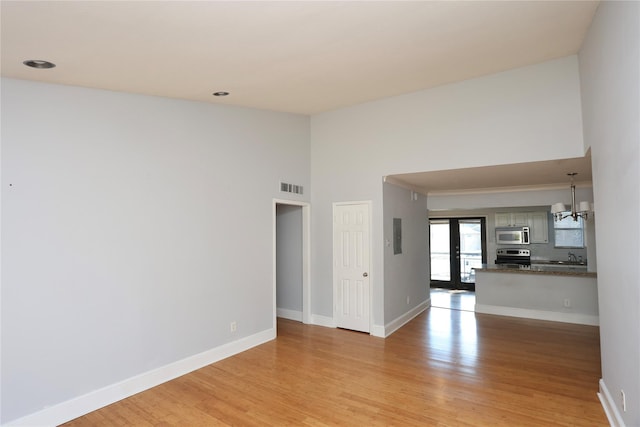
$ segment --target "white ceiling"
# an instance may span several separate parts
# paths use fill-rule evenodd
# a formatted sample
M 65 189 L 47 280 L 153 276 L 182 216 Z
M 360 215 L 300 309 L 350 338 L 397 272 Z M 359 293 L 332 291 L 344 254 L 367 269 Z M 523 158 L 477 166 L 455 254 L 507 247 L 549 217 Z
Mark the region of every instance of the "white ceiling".
M 17 78 L 305 114 L 311 114 L 515 68 L 573 54 L 578 51 L 597 6 L 594 1 L 431 1 L 421 2 L 377 1 L 256 2 L 170 1 L 1 1 L 1 71 L 3 76 Z M 57 67 L 50 70 L 29 69 L 21 63 L 30 59 L 44 59 L 56 63 Z M 214 91 L 230 91 L 230 96 L 223 98 L 212 97 Z
M 590 151 L 585 157 L 513 164 L 483 167 L 434 171 L 430 172 L 400 174 L 386 177 L 391 182 L 412 188 L 426 194 L 441 194 L 467 192 L 503 190 L 507 188 L 518 189 L 568 188 L 571 180 L 567 173 L 578 173 L 574 178 L 576 185 L 590 185 L 592 179 Z
M 511 69 L 577 53 L 599 3 L 592 1 L 351 1 L 220 2 L 208 1 L 1 1 L 1 74 L 8 77 L 304 114 L 312 114 Z M 579 180 L 591 180 L 590 158 L 572 159 L 570 164 L 552 162 L 400 175 L 393 177 L 403 183 L 430 192 L 518 185 L 528 186 L 567 182 L 566 172 L 580 171 Z M 30 69 L 21 63 L 34 58 L 58 64 L 51 70 Z M 231 92 L 225 99 L 211 96 L 216 91 Z

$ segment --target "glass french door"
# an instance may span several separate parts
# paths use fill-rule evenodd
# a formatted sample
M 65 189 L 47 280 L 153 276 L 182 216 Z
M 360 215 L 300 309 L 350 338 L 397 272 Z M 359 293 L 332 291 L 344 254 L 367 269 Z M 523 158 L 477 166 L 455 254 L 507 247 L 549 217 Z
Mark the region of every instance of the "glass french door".
M 431 286 L 453 289 L 475 290 L 475 274 L 474 267 L 479 267 L 486 262 L 486 218 L 439 218 L 429 220 L 430 234 L 430 260 Z

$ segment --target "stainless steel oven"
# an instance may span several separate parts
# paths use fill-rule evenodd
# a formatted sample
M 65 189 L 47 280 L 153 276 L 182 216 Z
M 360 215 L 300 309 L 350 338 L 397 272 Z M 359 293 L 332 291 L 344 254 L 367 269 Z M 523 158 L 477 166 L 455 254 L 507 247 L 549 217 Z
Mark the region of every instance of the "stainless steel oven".
M 530 267 L 531 263 L 530 249 L 512 248 L 499 248 L 496 252 L 496 257 L 495 264 L 503 267 L 522 268 Z

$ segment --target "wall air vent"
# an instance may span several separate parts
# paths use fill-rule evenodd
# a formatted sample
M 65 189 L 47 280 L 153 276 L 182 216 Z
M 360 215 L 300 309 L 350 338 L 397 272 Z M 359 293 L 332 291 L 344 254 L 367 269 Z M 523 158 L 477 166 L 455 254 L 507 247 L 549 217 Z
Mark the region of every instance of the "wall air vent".
M 302 195 L 303 193 L 303 186 L 282 182 L 280 182 L 280 190 L 281 192 L 285 192 Z

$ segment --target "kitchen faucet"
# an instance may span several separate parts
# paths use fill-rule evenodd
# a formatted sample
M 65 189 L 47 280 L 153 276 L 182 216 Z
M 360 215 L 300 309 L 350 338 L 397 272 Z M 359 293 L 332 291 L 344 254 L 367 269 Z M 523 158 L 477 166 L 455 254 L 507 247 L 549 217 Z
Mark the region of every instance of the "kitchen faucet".
M 576 262 L 578 261 L 575 254 L 571 252 L 568 252 L 568 260 L 571 261 Z

